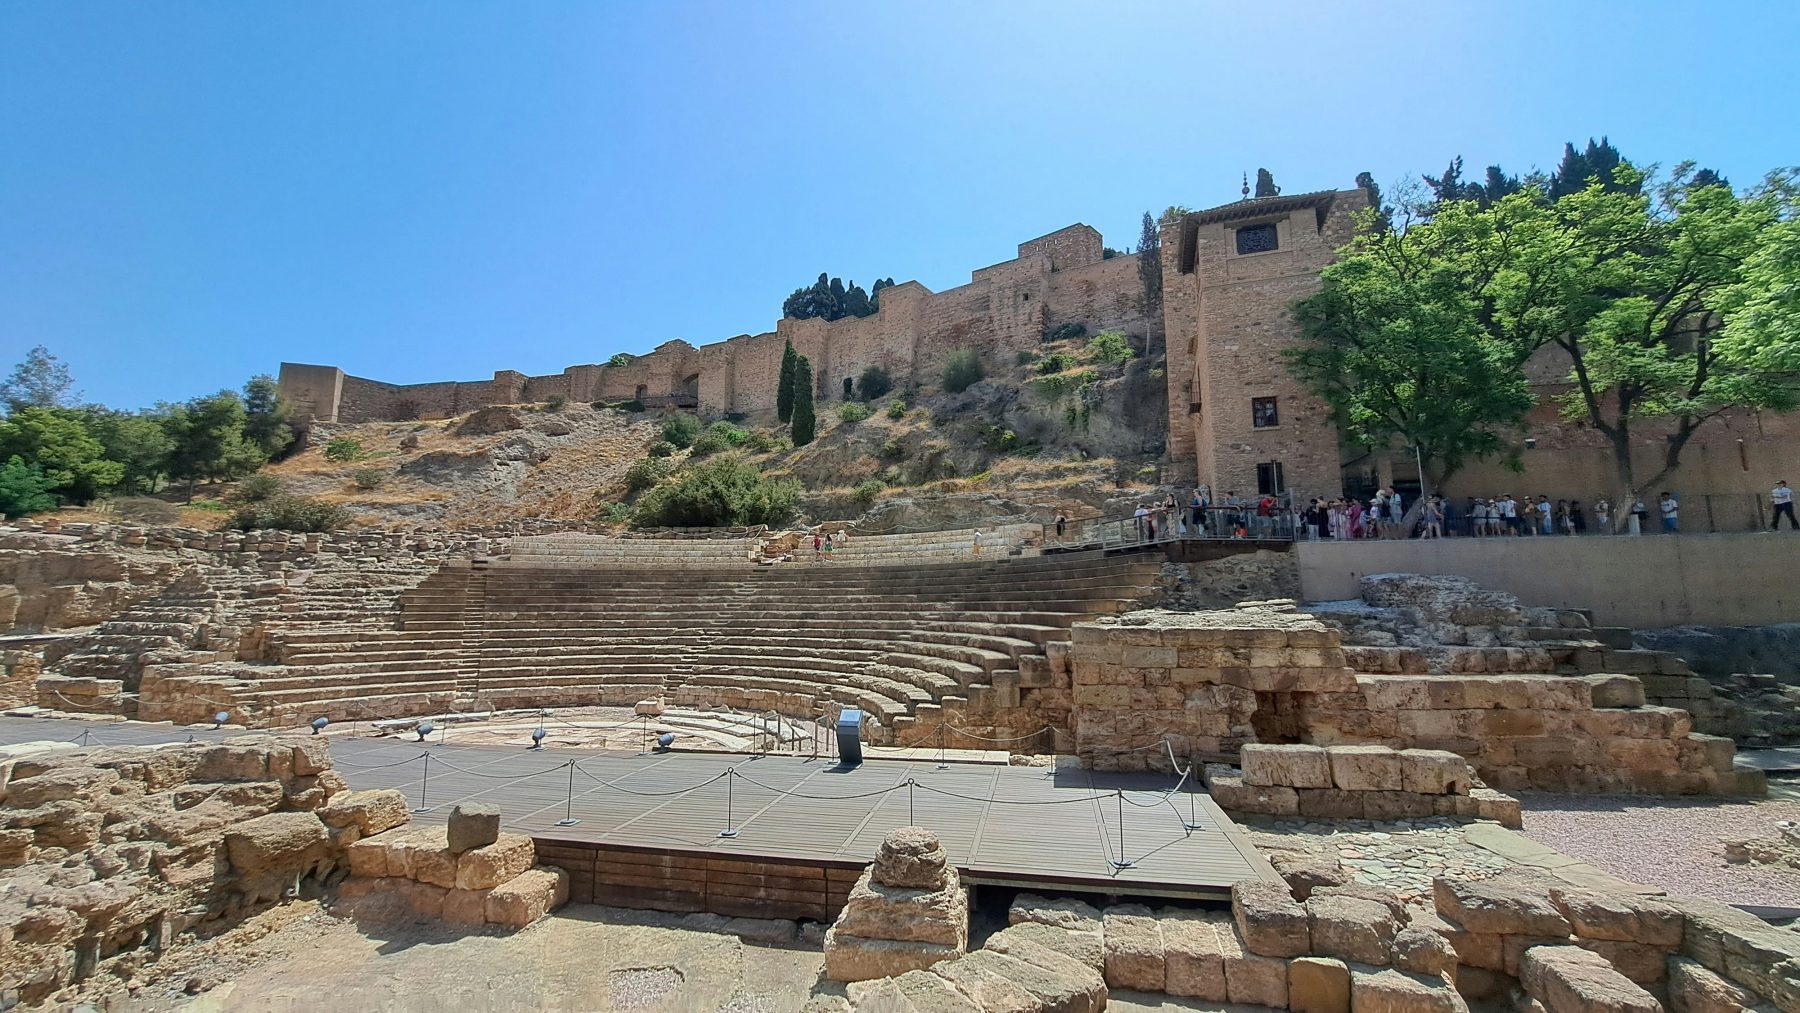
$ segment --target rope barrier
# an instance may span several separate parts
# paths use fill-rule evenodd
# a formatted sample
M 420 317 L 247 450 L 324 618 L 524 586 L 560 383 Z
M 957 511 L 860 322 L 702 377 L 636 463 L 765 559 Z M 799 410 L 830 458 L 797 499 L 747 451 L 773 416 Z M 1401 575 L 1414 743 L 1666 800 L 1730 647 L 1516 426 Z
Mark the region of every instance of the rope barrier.
M 398 766 L 418 760 L 430 754 L 422 752 L 390 763 L 371 765 L 352 764 L 334 760 L 332 764 L 334 769 L 370 770 L 375 770 Z
M 563 769 L 570 761 L 566 761 L 541 770 L 525 774 L 490 774 L 465 769 L 452 764 L 440 755 L 435 758 L 438 763 L 460 773 L 471 776 L 489 779 L 512 780 L 522 780 Z
M 627 794 L 642 797 L 668 797 L 685 794 L 711 784 L 732 774 L 732 768 L 699 784 L 673 791 L 654 792 L 634 790 L 604 779 L 581 767 L 576 760 L 576 767 L 587 777 L 599 784 Z

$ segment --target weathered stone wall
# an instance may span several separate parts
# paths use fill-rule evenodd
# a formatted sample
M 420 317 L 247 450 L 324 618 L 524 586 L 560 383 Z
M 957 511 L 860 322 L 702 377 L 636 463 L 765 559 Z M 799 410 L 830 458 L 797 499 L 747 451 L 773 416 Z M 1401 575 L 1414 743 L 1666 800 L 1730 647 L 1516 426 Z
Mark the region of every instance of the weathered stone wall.
M 973 271 L 970 283 L 935 294 L 913 281 L 882 290 L 878 314 L 835 321 L 782 319 L 775 330 L 696 347 L 683 340 L 672 340 L 625 365 L 575 364 L 556 374 L 529 376 L 512 371 L 498 371 L 491 381 L 396 384 L 346 375 L 336 367 L 283 363 L 281 387 L 304 418 L 340 422 L 447 416 L 484 406 L 561 396 L 581 401 L 642 399 L 651 405 L 691 406 L 708 415 L 767 413 L 773 409 L 780 359 L 787 340 L 813 362 L 820 401 L 839 400 L 844 379 L 858 377 L 869 365 L 887 368 L 896 385 L 936 386 L 944 360 L 955 351 L 972 348 L 994 368 L 1038 344 L 1049 321 L 1083 323 L 1092 331 L 1119 327 L 1142 339 L 1160 333 L 1162 320 L 1143 311 L 1135 256 L 1103 260 L 1100 233 L 1079 224 L 1021 244 L 1018 258 Z

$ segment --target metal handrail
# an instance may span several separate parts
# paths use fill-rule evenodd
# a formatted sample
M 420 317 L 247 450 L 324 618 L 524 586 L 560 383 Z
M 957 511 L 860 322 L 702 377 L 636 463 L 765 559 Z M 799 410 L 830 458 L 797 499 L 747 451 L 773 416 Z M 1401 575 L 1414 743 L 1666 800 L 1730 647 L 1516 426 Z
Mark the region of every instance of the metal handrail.
M 1267 516 L 1260 513 L 1253 502 L 1240 507 L 1178 508 L 1159 508 L 1142 517 L 1126 516 L 1090 518 L 1066 522 L 1062 534 L 1058 533 L 1054 522 L 1043 526 L 1043 544 L 1047 546 L 1096 546 L 1107 549 L 1158 544 L 1186 540 L 1228 541 L 1246 539 L 1280 541 L 1296 541 L 1297 522 L 1290 507 L 1278 503 Z

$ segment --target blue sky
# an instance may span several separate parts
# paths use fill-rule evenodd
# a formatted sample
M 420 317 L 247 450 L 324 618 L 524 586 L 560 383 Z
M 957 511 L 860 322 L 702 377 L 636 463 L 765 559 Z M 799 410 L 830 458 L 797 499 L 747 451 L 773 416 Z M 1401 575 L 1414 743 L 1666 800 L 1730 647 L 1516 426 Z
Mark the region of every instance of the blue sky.
M 1240 173 L 1266 165 L 1287 192 L 1346 186 L 1364 169 L 1385 184 L 1464 155 L 1470 167 L 1553 165 L 1563 141 L 1605 133 L 1639 163 L 1697 159 L 1744 185 L 1774 166 L 1800 162 L 1791 122 L 1800 90 L 1787 48 L 1800 33 L 1800 5 L 1777 3 L 1267 3 L 383 3 L 95 2 L 12 0 L 0 6 L 0 369 L 40 342 L 70 363 L 87 398 L 130 408 L 233 386 L 286 360 L 337 364 L 356 374 L 403 382 L 482 378 L 503 367 L 539 374 L 682 337 L 697 344 L 772 328 L 785 295 L 825 270 L 864 283 L 889 275 L 940 290 L 966 281 L 970 269 L 1012 257 L 1018 242 L 1082 220 L 1117 247 L 1134 243 L 1143 210 L 1235 200 Z

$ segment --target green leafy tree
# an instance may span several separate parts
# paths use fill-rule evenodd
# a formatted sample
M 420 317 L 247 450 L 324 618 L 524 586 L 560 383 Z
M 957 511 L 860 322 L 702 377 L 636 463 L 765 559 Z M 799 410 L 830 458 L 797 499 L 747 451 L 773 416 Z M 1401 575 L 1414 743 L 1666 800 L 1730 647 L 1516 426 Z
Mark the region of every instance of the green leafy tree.
M 301 533 L 308 532 L 327 532 L 347 527 L 350 513 L 343 506 L 291 495 L 279 495 L 270 498 L 239 504 L 226 520 L 226 528 L 246 531 L 270 529 Z
M 224 390 L 171 408 L 162 419 L 163 426 L 172 443 L 166 470 L 170 477 L 188 482 L 190 498 L 197 482 L 235 479 L 253 472 L 267 461 L 267 455 L 244 435 L 247 414 L 242 398 L 234 391 Z
M 1722 293 L 1728 322 L 1715 341 L 1716 352 L 1735 367 L 1754 369 L 1775 376 L 1800 376 L 1800 222 L 1790 216 L 1767 229 L 1757 250 L 1746 259 L 1740 279 Z
M 662 438 L 676 448 L 686 448 L 692 446 L 701 429 L 699 419 L 691 414 L 678 411 L 666 417 L 663 422 L 662 431 Z
M 244 388 L 245 423 L 244 428 L 244 439 L 258 449 L 265 459 L 273 458 L 290 445 L 295 437 L 291 422 L 293 408 L 281 397 L 278 384 L 272 376 L 261 374 L 249 379 Z
M 883 396 L 892 390 L 892 377 L 884 367 L 877 365 L 872 365 L 863 369 L 856 382 L 857 393 L 863 401 L 872 401 Z
M 830 320 L 871 315 L 878 311 L 878 297 L 881 290 L 894 284 L 892 278 L 876 281 L 873 296 L 852 281 L 847 286 L 841 278 L 831 277 L 823 271 L 813 285 L 795 290 L 783 303 L 783 316 L 796 319 L 816 318 Z
M 363 448 L 360 442 L 352 438 L 346 437 L 337 437 L 328 442 L 323 452 L 324 459 L 334 463 L 348 463 L 360 459 L 363 455 Z
M 1121 365 L 1131 360 L 1136 355 L 1123 331 L 1107 330 L 1095 335 L 1087 341 L 1084 350 L 1084 357 L 1088 362 L 1109 365 Z
M 952 353 L 946 362 L 943 372 L 943 387 L 947 393 L 960 393 L 984 378 L 985 372 L 978 354 L 973 349 L 961 349 Z
M 790 338 L 785 344 L 779 374 L 776 402 L 778 421 L 785 423 L 791 421 L 793 413 L 795 393 L 795 374 L 797 355 Z
M 625 352 L 614 353 L 607 361 L 606 365 L 612 367 L 622 367 L 628 365 L 636 359 L 635 355 Z
M 53 485 L 39 466 L 27 463 L 22 457 L 15 455 L 6 459 L 4 464 L 0 464 L 0 517 L 15 518 L 52 509 L 58 504 L 51 491 Z
M 15 413 L 27 407 L 50 408 L 68 407 L 79 397 L 74 389 L 74 382 L 67 365 L 63 363 L 44 346 L 38 345 L 28 351 L 24 360 L 15 366 L 8 379 L 0 383 L 0 402 L 4 403 L 9 413 Z
M 815 388 L 813 368 L 809 358 L 805 356 L 798 356 L 795 363 L 794 376 L 794 399 L 791 430 L 791 438 L 796 447 L 810 444 L 816 435 Z
M 634 527 L 712 527 L 786 524 L 795 514 L 800 488 L 798 481 L 769 479 L 757 467 L 736 454 L 714 457 L 682 470 L 674 478 L 651 489 L 639 498 L 631 518 Z
M 1274 181 L 1271 173 L 1265 168 L 1258 168 L 1253 197 L 1264 198 L 1278 196 L 1281 191 Z
M 122 465 L 123 473 L 117 487 L 120 492 L 136 495 L 156 492 L 173 444 L 158 416 L 114 411 L 98 406 L 90 406 L 84 410 L 87 430 L 101 443 L 106 458 Z
M 1151 213 L 1146 209 L 1142 218 L 1139 241 L 1136 251 L 1139 255 L 1138 268 L 1144 310 L 1148 313 L 1155 313 L 1161 307 L 1163 279 L 1162 275 L 1160 231 Z
M 0 422 L 0 461 L 19 456 L 27 465 L 37 467 L 49 483 L 49 490 L 60 502 L 85 503 L 118 485 L 124 476 L 124 465 L 105 459 L 105 448 L 87 429 L 84 413 L 71 409 L 25 406 Z

